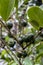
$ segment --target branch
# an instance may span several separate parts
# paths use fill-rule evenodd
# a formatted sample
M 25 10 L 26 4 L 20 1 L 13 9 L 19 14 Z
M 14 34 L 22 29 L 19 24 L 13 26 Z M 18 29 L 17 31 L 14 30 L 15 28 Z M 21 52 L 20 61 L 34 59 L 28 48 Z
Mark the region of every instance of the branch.
M 12 35 L 12 36 L 17 42 L 18 45 L 19 43 L 19 42 L 16 37 L 12 34 L 6 25 L 1 19 L 0 21 L 2 24 L 7 30 L 10 35 Z M 20 47 L 22 48 L 21 45 Z
M 27 47 L 31 45 L 31 43 L 27 44 L 23 49 L 23 50 L 27 48 Z
M 5 48 L 7 51 L 7 53 L 9 49 L 11 53 L 10 55 L 13 59 L 14 61 L 16 59 L 17 60 L 19 65 L 22 65 L 22 63 L 21 63 L 13 52 L 11 52 L 10 48 L 5 41 L 1 39 L 2 42 L 7 46 L 8 50 Z M 13 58 L 11 55 L 11 54 L 14 56 Z M 14 58 L 15 58 L 15 59 L 14 60 Z
M 41 33 L 41 31 L 38 31 L 36 35 L 34 36 L 35 40 Z

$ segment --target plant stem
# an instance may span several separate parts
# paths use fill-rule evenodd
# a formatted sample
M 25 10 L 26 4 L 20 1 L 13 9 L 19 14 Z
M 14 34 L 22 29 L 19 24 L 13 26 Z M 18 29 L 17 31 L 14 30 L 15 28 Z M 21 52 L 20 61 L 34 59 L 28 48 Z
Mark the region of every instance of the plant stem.
M 11 52 L 10 48 L 5 41 L 1 39 L 1 40 L 5 45 L 6 43 L 6 45 L 8 49 L 11 53 L 10 56 L 15 60 L 16 59 L 19 65 L 22 65 L 22 63 L 21 63 L 13 52 Z M 11 55 L 12 53 L 13 57 Z M 6 49 L 6 48 L 5 47 L 5 49 Z M 7 50 L 7 52 L 8 52 L 8 51 Z
M 18 45 L 19 43 L 19 42 L 16 37 L 12 34 L 6 25 L 1 19 L 0 21 L 2 24 L 7 30 L 9 34 L 13 36 L 13 37 L 17 42 Z M 20 46 L 22 49 L 22 50 L 24 49 Z
M 27 44 L 23 49 L 23 50 L 27 48 L 27 47 L 31 45 L 31 43 Z

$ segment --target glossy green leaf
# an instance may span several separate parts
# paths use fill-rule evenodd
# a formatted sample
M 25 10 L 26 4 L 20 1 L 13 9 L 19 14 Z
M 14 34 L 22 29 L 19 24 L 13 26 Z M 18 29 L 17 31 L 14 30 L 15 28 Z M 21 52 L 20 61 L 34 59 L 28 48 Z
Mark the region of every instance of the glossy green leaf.
M 8 17 L 9 17 L 14 5 L 14 1 L 16 0 L 0 0 L 0 15 L 2 16 L 3 20 L 7 21 Z
M 43 10 L 41 9 L 37 6 L 31 6 L 33 7 L 29 8 L 28 13 L 28 17 L 29 15 L 30 22 L 33 26 L 34 27 L 37 29 L 40 27 L 43 27 Z

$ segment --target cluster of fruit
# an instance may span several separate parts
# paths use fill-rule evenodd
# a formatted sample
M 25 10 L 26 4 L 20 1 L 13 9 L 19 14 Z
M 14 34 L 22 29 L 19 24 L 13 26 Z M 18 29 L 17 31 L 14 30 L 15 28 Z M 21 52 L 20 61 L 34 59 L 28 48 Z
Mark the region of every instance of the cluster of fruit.
M 23 42 L 29 43 L 27 42 L 34 43 L 35 39 L 34 38 L 34 34 L 28 34 L 23 36 L 22 36 L 18 38 L 19 43 L 21 46 Z

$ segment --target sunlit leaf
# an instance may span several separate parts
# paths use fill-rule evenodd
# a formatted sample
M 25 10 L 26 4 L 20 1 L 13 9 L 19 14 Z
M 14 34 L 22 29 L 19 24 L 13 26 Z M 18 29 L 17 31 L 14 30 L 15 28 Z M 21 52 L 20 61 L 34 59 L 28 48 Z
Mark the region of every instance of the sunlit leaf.
M 14 5 L 14 1 L 16 0 L 0 0 L 0 14 L 5 21 L 9 18 L 7 17 L 9 17 Z
M 28 14 L 30 21 L 29 21 L 33 26 L 34 27 L 37 29 L 40 27 L 43 27 L 43 10 L 42 10 L 37 6 L 32 6 L 30 9 L 29 7 Z

